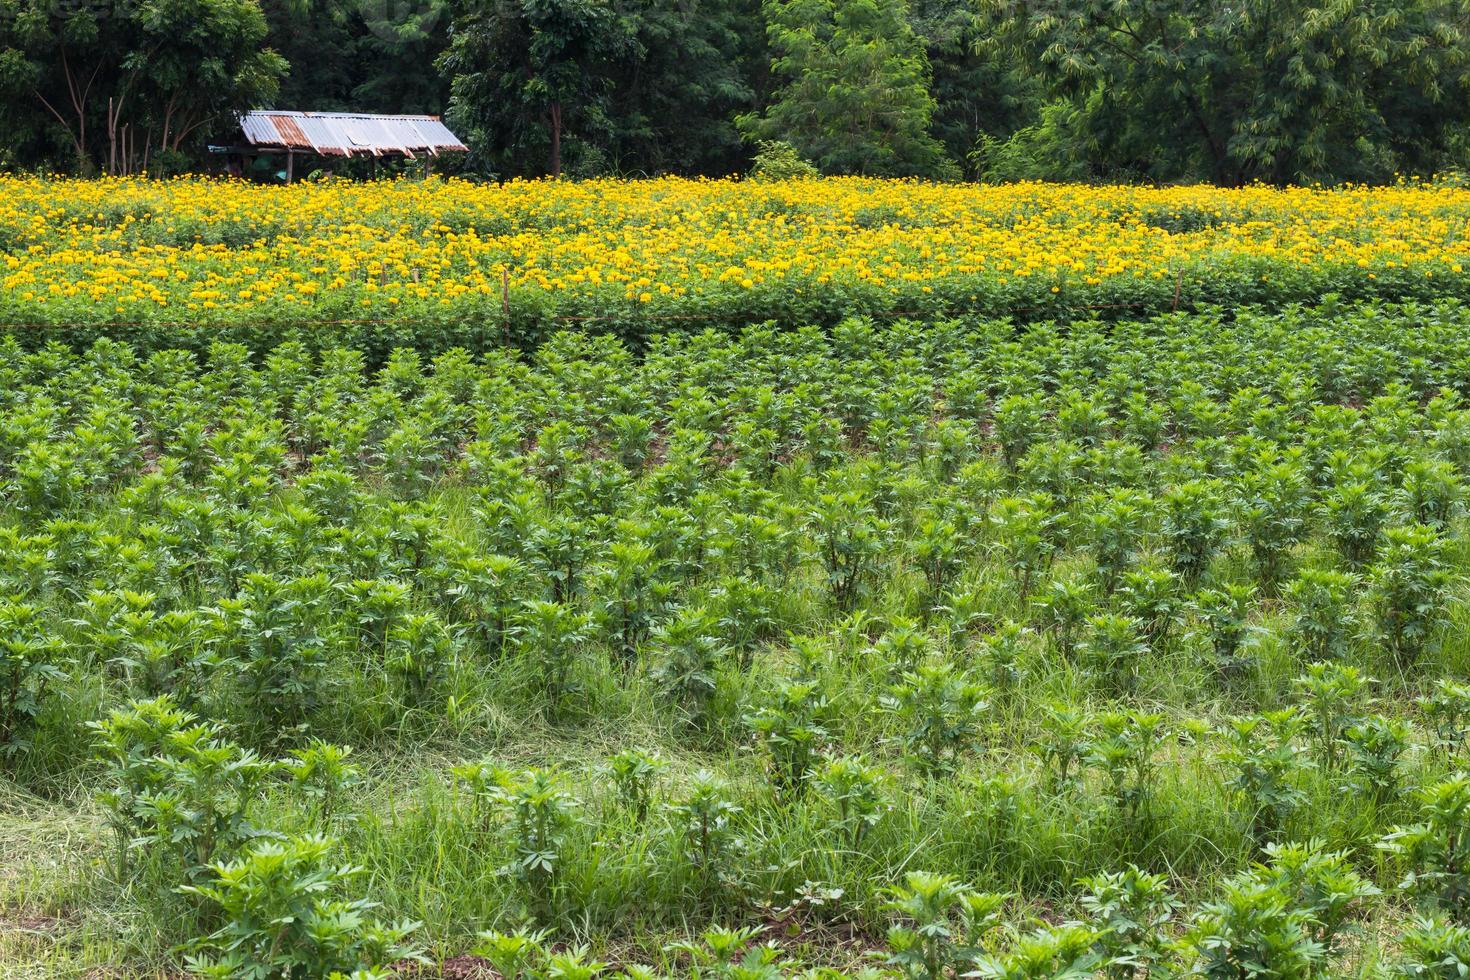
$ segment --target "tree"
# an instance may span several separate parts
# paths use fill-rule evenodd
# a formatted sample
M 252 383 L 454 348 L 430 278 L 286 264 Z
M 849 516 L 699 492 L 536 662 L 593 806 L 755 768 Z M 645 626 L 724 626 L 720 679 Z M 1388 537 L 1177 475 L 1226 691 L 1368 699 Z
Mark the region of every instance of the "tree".
M 137 164 L 123 159 L 117 126 L 146 127 L 145 145 L 156 137 L 158 150 L 179 160 L 184 141 L 237 110 L 253 107 L 273 98 L 288 67 L 284 59 L 264 46 L 267 27 L 264 15 L 255 0 L 146 0 L 136 8 L 135 22 L 138 38 L 124 65 L 133 91 L 120 93 L 112 110 L 109 131 L 109 172 L 133 172 Z M 139 103 L 130 118 L 124 99 L 132 93 Z M 135 157 L 136 136 L 127 142 L 128 152 Z
M 759 0 L 645 0 L 632 15 L 635 41 L 633 56 L 622 59 L 613 78 L 611 103 L 608 109 L 611 131 L 606 153 L 614 172 L 638 171 L 648 173 L 667 171 L 723 176 L 744 168 L 749 157 L 732 117 L 758 107 L 756 87 L 769 59 L 763 31 L 750 28 L 761 23 Z
M 440 60 L 441 69 L 453 76 L 449 114 L 475 146 L 486 149 L 502 159 L 523 159 L 530 146 L 545 145 L 549 175 L 559 178 L 563 167 L 563 133 L 606 131 L 611 69 L 617 58 L 634 45 L 633 26 L 615 12 L 607 0 L 476 0 L 453 25 L 451 45 Z
M 764 115 L 745 114 L 736 121 L 748 138 L 787 141 L 826 171 L 857 174 L 941 176 L 952 170 L 940 144 L 927 132 L 936 104 L 930 92 L 931 70 L 921 42 L 909 22 L 906 0 L 767 0 L 764 6 L 768 36 L 774 53 L 773 72 L 785 82 Z
M 6 122 L 38 143 L 64 141 L 79 171 L 101 167 L 112 173 L 132 173 L 158 154 L 177 155 L 185 141 L 236 111 L 272 98 L 288 65 L 264 44 L 267 23 L 255 0 L 145 0 L 139 3 L 57 5 L 49 0 L 0 0 L 0 98 Z
M 268 44 L 288 59 L 292 68 L 281 84 L 279 103 L 281 108 L 390 113 L 442 113 L 448 97 L 448 81 L 435 67 L 435 62 L 449 44 L 450 0 L 261 0 L 269 26 Z
M 482 167 L 504 175 L 559 174 L 565 163 L 578 173 L 664 171 L 728 173 L 740 166 L 745 153 L 730 117 L 755 103 L 752 66 L 765 59 L 759 33 L 746 29 L 756 15 L 755 0 L 650 0 L 615 11 L 603 0 L 477 0 L 453 22 L 451 47 L 438 62 L 442 72 L 452 76 L 449 114 Z
M 32 139 L 56 145 L 58 136 L 65 141 L 77 169 L 85 171 L 93 168 L 93 137 L 101 118 L 106 92 L 116 88 L 127 47 L 123 32 L 102 29 L 110 10 L 83 4 L 75 8 L 59 8 L 45 0 L 0 0 L 0 105 L 8 131 L 29 134 Z
M 1466 16 L 1457 0 L 1253 0 L 1227 4 L 1203 4 L 1187 0 L 1054 0 L 1021 7 L 1006 0 L 979 0 L 984 31 L 979 49 L 1004 53 L 1033 72 L 1053 96 L 1070 104 L 1069 129 L 1077 133 L 1088 159 L 1109 168 L 1162 180 L 1201 175 L 1221 184 L 1387 178 L 1397 170 L 1424 172 L 1438 166 L 1452 133 L 1466 121 Z
M 972 159 L 978 143 L 1005 139 L 1033 120 L 1039 100 L 1039 85 L 1010 62 L 982 49 L 981 27 L 970 0 L 911 0 L 910 20 L 925 49 L 932 73 L 931 93 L 936 101 L 930 131 L 942 144 L 949 159 L 965 164 L 966 176 L 975 176 Z

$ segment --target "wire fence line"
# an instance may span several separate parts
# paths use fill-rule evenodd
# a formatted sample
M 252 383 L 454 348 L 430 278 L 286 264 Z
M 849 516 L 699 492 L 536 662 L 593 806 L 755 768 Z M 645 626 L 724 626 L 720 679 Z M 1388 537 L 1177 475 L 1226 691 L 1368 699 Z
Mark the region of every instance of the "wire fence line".
M 0 330 L 165 329 L 191 330 L 213 327 L 235 327 L 249 324 L 212 322 L 128 321 L 69 322 L 63 321 L 0 321 Z M 737 320 L 755 322 L 770 318 L 761 315 L 711 312 L 700 314 L 637 315 L 625 314 L 554 314 L 536 318 L 554 322 L 597 322 L 620 321 L 675 322 Z M 1047 311 L 1052 307 L 1034 307 L 980 308 L 946 308 L 935 310 L 854 311 L 851 315 L 887 319 L 914 318 L 939 315 L 952 316 L 999 316 Z M 265 321 L 265 325 L 311 327 L 345 326 L 414 327 L 431 326 L 445 321 L 408 318 L 380 319 L 303 319 Z M 1125 309 L 1159 309 L 1158 303 L 1136 302 L 1069 306 L 1055 311 L 1061 313 Z M 485 317 L 485 324 L 508 323 L 501 318 Z M 1176 310 L 1179 304 L 1177 299 L 1170 307 Z

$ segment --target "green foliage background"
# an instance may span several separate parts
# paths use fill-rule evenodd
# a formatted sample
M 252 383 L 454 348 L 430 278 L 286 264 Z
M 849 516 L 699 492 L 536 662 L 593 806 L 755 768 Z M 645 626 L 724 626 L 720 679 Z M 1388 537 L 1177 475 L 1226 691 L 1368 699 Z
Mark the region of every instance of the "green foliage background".
M 1454 0 L 1301 0 L 1213 5 L 1173 0 L 1051 0 L 1023 5 L 997 0 L 518 0 L 159 0 L 62 4 L 48 0 L 0 2 L 0 164 L 88 172 L 165 172 L 201 163 L 206 140 L 228 134 L 230 112 L 249 107 L 444 113 L 473 146 L 465 171 L 487 176 L 689 174 L 725 175 L 747 169 L 758 140 L 784 140 L 829 173 L 1016 179 L 1201 180 L 1219 183 L 1379 181 L 1456 169 L 1463 163 L 1467 114 L 1466 11 Z

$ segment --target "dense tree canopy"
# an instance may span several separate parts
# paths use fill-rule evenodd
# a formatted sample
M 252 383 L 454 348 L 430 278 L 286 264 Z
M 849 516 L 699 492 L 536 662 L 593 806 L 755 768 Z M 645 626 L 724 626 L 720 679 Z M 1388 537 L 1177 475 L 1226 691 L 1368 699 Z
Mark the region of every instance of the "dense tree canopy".
M 1021 65 L 1079 113 L 1072 120 L 1072 135 L 1087 142 L 1085 154 L 1098 164 L 1164 180 L 1194 174 L 1222 184 L 1384 178 L 1398 170 L 1427 171 L 1440 164 L 1452 131 L 1466 122 L 1466 8 L 1456 0 L 1250 0 L 1227 4 L 1204 4 L 1189 0 L 1072 0 L 1019 7 L 1008 0 L 979 0 L 988 40 L 981 45 L 1003 63 Z
M 446 43 L 452 15 L 448 0 L 260 0 L 270 26 L 268 43 L 290 62 L 290 71 L 281 83 L 278 108 L 394 113 L 442 113 L 448 94 L 448 80 L 432 66 Z
M 975 149 L 980 140 L 1003 140 L 1031 121 L 1040 85 L 1009 62 L 981 51 L 982 24 L 969 0 L 910 0 L 910 15 L 914 30 L 923 42 L 932 73 L 930 89 L 935 104 L 929 132 L 944 145 L 945 154 L 963 168 L 967 176 L 976 176 Z
M 166 171 L 199 162 L 207 138 L 226 129 L 231 113 L 250 107 L 444 113 L 474 150 L 463 167 L 481 176 L 724 174 L 746 170 L 758 146 L 782 142 L 826 172 L 1011 179 L 1206 180 L 1223 184 L 1366 181 L 1463 169 L 1470 146 L 1470 9 L 1460 0 L 1251 0 L 1223 5 L 1171 0 L 663 0 L 0 0 L 0 167 L 48 167 L 80 172 Z
M 787 141 L 828 171 L 882 175 L 941 175 L 947 168 L 942 146 L 928 132 L 935 105 L 930 67 L 921 42 L 909 22 L 905 0 L 766 0 L 765 11 L 774 58 L 773 67 L 782 82 L 765 114 L 741 116 L 741 128 L 756 138 Z
M 273 100 L 288 64 L 265 44 L 268 22 L 255 0 L 144 0 L 136 2 L 58 4 L 52 0 L 0 0 L 0 121 L 10 135 L 0 145 L 0 156 L 55 153 L 54 159 L 84 171 L 100 168 L 120 174 L 149 166 L 166 170 L 205 130 L 233 108 Z
M 613 67 L 635 46 L 633 26 L 604 0 L 472 0 L 455 27 L 455 36 L 440 65 L 453 77 L 451 115 L 475 145 L 489 151 L 498 162 L 528 163 L 527 157 L 544 152 L 546 173 L 561 176 L 564 135 L 591 142 L 611 127 L 607 112 Z
M 616 9 L 606 0 L 469 0 L 454 23 L 452 43 L 439 62 L 445 75 L 453 78 L 449 115 L 476 148 L 479 165 L 499 175 L 559 173 L 565 162 L 577 173 L 659 171 L 726 173 L 740 165 L 740 142 L 730 119 L 734 111 L 753 104 L 750 65 L 759 49 L 742 36 L 741 27 L 755 17 L 742 0 L 662 0 Z

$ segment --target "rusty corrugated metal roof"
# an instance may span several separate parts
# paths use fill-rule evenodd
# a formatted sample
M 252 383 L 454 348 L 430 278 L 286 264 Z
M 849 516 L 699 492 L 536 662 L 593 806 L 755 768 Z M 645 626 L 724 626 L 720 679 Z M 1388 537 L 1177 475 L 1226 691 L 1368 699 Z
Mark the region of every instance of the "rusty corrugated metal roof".
M 413 115 L 378 115 L 342 113 L 253 110 L 240 115 L 240 125 L 246 139 L 251 145 L 266 148 L 297 150 L 330 156 L 364 156 L 401 155 L 413 158 L 416 153 L 436 154 L 443 151 L 467 151 L 467 147 L 435 116 Z
M 300 133 L 305 145 L 324 155 L 350 155 L 349 149 L 327 120 L 307 115 L 297 117 L 281 116 L 276 119 L 278 130 L 282 124 L 293 125 Z

